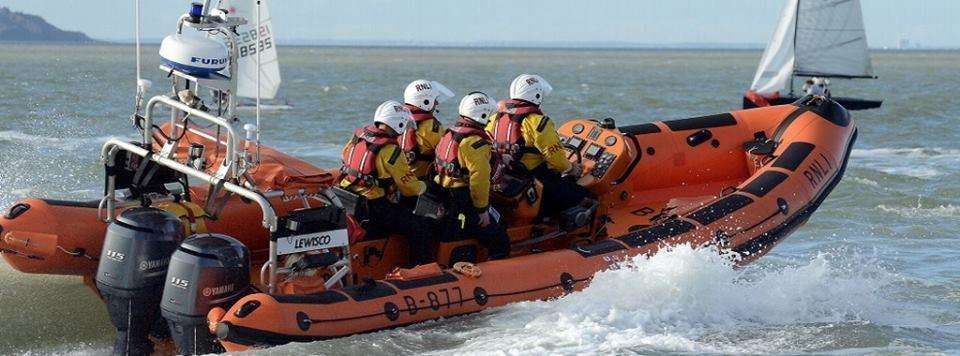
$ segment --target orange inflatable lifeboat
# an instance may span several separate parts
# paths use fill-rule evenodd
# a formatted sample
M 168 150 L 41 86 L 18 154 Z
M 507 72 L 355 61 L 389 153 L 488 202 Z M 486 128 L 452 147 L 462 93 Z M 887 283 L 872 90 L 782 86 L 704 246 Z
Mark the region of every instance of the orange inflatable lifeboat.
M 601 203 L 589 224 L 569 231 L 558 228 L 561 224 L 535 220 L 539 188 L 531 185 L 518 200 L 500 196 L 496 203 L 508 224 L 512 242 L 511 258 L 486 262 L 482 251 L 475 255 L 462 251 L 480 249 L 474 241 L 439 242 L 438 263 L 407 270 L 393 268 L 404 263 L 401 237 L 371 238 L 351 242 L 347 254 L 352 274 L 331 285 L 322 282 L 334 278 L 326 272 L 311 277 L 293 273 L 279 278 L 273 292 L 247 294 L 229 307 L 214 307 L 208 313 L 209 329 L 227 351 L 334 338 L 469 313 L 520 301 L 553 298 L 585 288 L 594 274 L 638 254 L 653 254 L 665 246 L 680 244 L 709 245 L 742 255 L 742 264 L 756 259 L 808 220 L 841 178 L 858 129 L 845 109 L 834 101 L 807 96 L 798 103 L 678 120 L 619 127 L 611 120 L 570 120 L 559 131 L 572 160 L 582 161 L 586 169 L 579 182 L 595 193 Z
M 666 246 L 679 244 L 708 245 L 740 254 L 742 264 L 758 258 L 806 221 L 841 178 L 858 129 L 847 111 L 834 101 L 809 96 L 796 103 L 686 119 L 617 127 L 613 120 L 574 119 L 558 130 L 570 157 L 586 167 L 578 182 L 595 194 L 600 204 L 589 213 L 589 221 L 570 227 L 561 220 L 538 219 L 541 186 L 529 180 L 511 193 L 496 193 L 492 202 L 502 214 L 511 238 L 511 258 L 486 262 L 486 253 L 475 240 L 437 241 L 436 263 L 407 270 L 396 268 L 407 263 L 406 242 L 403 236 L 364 236 L 363 225 L 341 215 L 340 227 L 347 232 L 340 247 L 289 255 L 277 251 L 276 243 L 292 236 L 264 228 L 266 205 L 284 223 L 305 212 L 343 210 L 330 205 L 329 187 L 334 174 L 263 146 L 258 165 L 245 173 L 248 190 L 264 198 L 260 206 L 245 197 L 209 193 L 217 186 L 194 186 L 174 200 L 152 200 L 145 194 L 127 205 L 108 207 L 101 203 L 27 199 L 12 206 L 0 220 L 0 250 L 7 263 L 22 272 L 81 275 L 92 288 L 100 257 L 116 258 L 103 249 L 107 210 L 120 214 L 133 206 L 151 205 L 181 220 L 185 236 L 207 233 L 229 235 L 250 254 L 242 261 L 245 286 L 210 281 L 195 293 L 209 299 L 223 292 L 231 296 L 197 309 L 202 313 L 204 336 L 214 344 L 198 351 L 229 351 L 338 337 L 473 312 L 518 301 L 558 297 L 586 287 L 593 274 L 638 254 L 651 254 Z M 173 157 L 187 163 L 191 148 L 202 146 L 209 173 L 223 160 L 223 137 L 192 127 L 174 147 Z M 296 261 L 333 254 L 334 258 L 298 271 Z M 204 277 L 196 275 L 190 278 L 172 277 L 164 291 L 196 282 Z M 153 147 L 159 151 L 167 140 L 157 136 Z M 331 236 L 312 234 L 311 242 Z
M 598 204 L 568 209 L 558 216 L 541 218 L 542 185 L 530 178 L 508 177 L 498 183 L 491 200 L 512 241 L 509 258 L 491 261 L 477 240 L 452 240 L 440 235 L 435 243 L 436 262 L 407 269 L 407 245 L 404 236 L 366 234 L 364 221 L 351 213 L 359 202 L 333 186 L 336 174 L 260 145 L 258 125 L 244 125 L 234 113 L 237 105 L 239 48 L 236 28 L 247 21 L 224 14 L 211 15 L 198 3 L 177 23 L 177 33 L 192 29 L 205 32 L 202 41 L 163 41 L 161 70 L 170 80 L 172 89 L 143 102 L 149 85 L 138 80 L 137 107 L 132 118 L 142 135 L 137 142 L 109 139 L 100 155 L 105 168 L 103 199 L 91 202 L 28 199 L 17 203 L 0 216 L 0 256 L 21 272 L 78 275 L 101 296 L 118 335 L 114 354 L 148 354 L 155 350 L 149 336 L 170 335 L 181 354 L 204 354 L 334 338 L 479 311 L 519 301 L 553 298 L 585 288 L 594 274 L 637 255 L 654 253 L 665 246 L 688 244 L 737 253 L 745 264 L 759 257 L 808 220 L 842 176 L 858 129 L 845 108 L 828 98 L 808 96 L 793 103 L 693 118 L 618 127 L 613 119 L 573 119 L 559 129 L 568 157 L 584 165 L 577 182 L 595 195 Z M 206 55 L 212 47 L 218 49 L 214 67 L 195 67 L 193 53 Z M 170 121 L 164 127 L 153 124 L 162 106 Z

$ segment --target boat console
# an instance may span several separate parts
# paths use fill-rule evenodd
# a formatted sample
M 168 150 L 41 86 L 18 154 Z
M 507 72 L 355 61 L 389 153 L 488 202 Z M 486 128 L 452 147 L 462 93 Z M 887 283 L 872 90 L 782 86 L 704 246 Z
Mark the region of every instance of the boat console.
M 582 163 L 584 169 L 578 183 L 588 188 L 595 194 L 599 195 L 607 192 L 625 181 L 636 164 L 639 156 L 638 147 L 634 137 L 623 134 L 617 127 L 613 119 L 608 118 L 601 121 L 590 119 L 575 119 L 567 122 L 558 129 L 561 139 L 561 143 L 568 154 L 570 161 Z

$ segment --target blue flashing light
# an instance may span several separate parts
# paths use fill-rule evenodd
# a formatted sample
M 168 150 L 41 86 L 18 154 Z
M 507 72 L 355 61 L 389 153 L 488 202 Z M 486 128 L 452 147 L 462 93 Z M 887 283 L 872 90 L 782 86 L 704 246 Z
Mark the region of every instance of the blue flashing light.
M 190 11 L 190 16 L 195 18 L 199 18 L 202 16 L 203 10 L 203 5 L 199 3 L 192 3 Z

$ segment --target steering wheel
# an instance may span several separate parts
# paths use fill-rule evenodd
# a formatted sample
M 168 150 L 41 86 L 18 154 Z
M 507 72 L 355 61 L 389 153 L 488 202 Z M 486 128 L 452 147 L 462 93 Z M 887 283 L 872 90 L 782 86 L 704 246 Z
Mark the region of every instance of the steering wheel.
M 562 147 L 569 152 L 571 153 L 567 155 L 568 159 L 572 157 L 572 156 L 576 156 L 576 160 L 573 162 L 575 162 L 582 165 L 582 163 L 583 159 L 582 154 L 578 148 L 567 143 L 563 143 Z
M 580 171 L 575 175 L 570 175 L 577 179 L 578 179 L 584 176 L 585 171 L 584 170 L 583 160 L 583 156 L 579 149 L 576 147 L 566 143 L 561 146 L 570 153 L 567 156 L 568 161 L 571 157 L 575 157 L 574 162 L 580 167 Z

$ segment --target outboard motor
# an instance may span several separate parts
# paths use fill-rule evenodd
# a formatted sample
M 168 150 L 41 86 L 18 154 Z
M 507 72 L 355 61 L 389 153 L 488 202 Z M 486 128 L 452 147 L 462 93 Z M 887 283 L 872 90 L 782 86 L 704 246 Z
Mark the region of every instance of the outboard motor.
M 224 351 L 208 328 L 207 314 L 214 307 L 228 308 L 239 299 L 249 293 L 250 281 L 250 259 L 248 249 L 239 241 L 231 237 L 219 234 L 199 234 L 191 237 L 184 241 L 173 255 L 167 272 L 168 282 L 163 289 L 161 309 L 163 317 L 167 320 L 173 338 L 178 348 L 178 354 L 190 355 L 199 354 L 219 353 Z
M 118 331 L 114 347 L 114 355 L 133 355 L 150 354 L 154 347 L 148 337 L 152 331 L 166 336 L 166 326 L 154 324 L 163 321 L 159 316 L 160 296 L 170 258 L 184 234 L 181 221 L 171 213 L 151 207 L 140 207 L 125 210 L 109 225 L 100 257 L 96 278 L 96 284 L 105 301 L 111 321 Z

